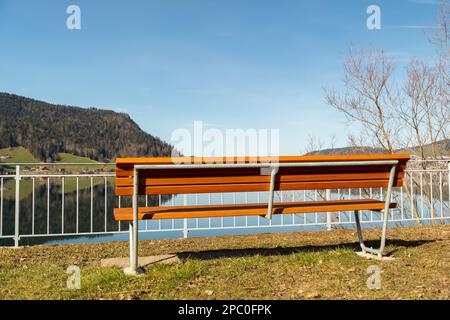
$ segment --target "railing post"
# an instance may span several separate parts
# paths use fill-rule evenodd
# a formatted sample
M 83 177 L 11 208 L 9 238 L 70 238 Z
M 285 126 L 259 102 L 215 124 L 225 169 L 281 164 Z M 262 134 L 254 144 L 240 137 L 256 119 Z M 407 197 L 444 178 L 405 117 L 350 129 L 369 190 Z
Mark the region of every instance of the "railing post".
M 19 231 L 19 224 L 20 204 L 20 165 L 16 165 L 15 184 L 15 220 L 14 245 L 16 248 L 19 247 L 19 238 L 20 240 Z
M 184 223 L 183 228 L 183 238 L 188 238 L 188 234 L 189 232 L 187 220 L 188 219 L 184 218 L 183 223 Z M 186 206 L 188 202 L 187 194 L 184 194 L 183 196 L 183 200 L 184 206 Z
M 331 212 L 327 212 L 326 215 L 326 226 L 328 231 L 332 230 L 331 229 Z M 326 189 L 326 201 L 331 200 L 331 189 Z

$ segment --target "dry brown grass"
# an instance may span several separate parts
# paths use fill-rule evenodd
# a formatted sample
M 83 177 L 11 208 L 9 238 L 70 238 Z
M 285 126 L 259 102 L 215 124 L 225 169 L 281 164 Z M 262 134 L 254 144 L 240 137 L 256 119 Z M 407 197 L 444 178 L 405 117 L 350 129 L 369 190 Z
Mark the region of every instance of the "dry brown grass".
M 175 265 L 159 265 L 147 266 L 145 275 L 140 277 L 126 277 L 118 267 L 100 268 L 100 259 L 128 255 L 127 243 L 110 243 L 27 247 L 22 249 L 0 248 L 0 299 L 7 299 L 449 299 L 449 258 L 450 226 L 441 226 L 390 229 L 387 249 L 396 259 L 392 261 L 367 260 L 357 256 L 354 252 L 358 247 L 354 230 L 339 230 L 328 232 L 279 233 L 205 238 L 146 240 L 140 242 L 139 255 L 178 253 L 182 262 Z M 66 288 L 66 269 L 70 264 L 81 267 L 82 290 L 70 290 Z M 381 290 L 371 290 L 366 287 L 368 265 L 378 265 L 381 269 Z M 370 240 L 379 239 L 380 230 L 368 230 L 365 235 Z M 368 241 L 372 245 L 378 245 L 376 241 Z

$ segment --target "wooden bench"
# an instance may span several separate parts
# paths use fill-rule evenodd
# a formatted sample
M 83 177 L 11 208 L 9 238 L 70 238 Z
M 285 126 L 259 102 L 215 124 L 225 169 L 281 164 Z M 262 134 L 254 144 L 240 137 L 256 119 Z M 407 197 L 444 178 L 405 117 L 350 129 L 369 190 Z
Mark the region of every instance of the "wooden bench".
M 359 241 L 363 252 L 382 257 L 384 249 L 389 208 L 395 208 L 396 204 L 390 202 L 392 187 L 399 187 L 403 185 L 404 170 L 410 155 L 400 154 L 392 155 L 345 155 L 323 156 L 286 156 L 275 158 L 186 158 L 119 158 L 116 162 L 116 196 L 132 196 L 132 208 L 114 208 L 115 219 L 121 221 L 130 221 L 130 267 L 125 271 L 130 274 L 139 273 L 137 256 L 138 234 L 138 220 L 147 219 L 166 219 L 197 218 L 258 215 L 271 219 L 273 214 L 291 214 L 317 212 L 354 211 Z M 174 206 L 164 206 L 138 207 L 137 196 L 144 195 L 244 192 L 256 192 L 267 191 L 269 195 L 267 203 Z M 387 187 L 385 200 L 367 199 L 290 202 L 273 202 L 274 191 L 355 188 L 368 188 L 371 187 Z M 363 242 L 358 213 L 360 210 L 383 211 L 383 225 L 380 248 L 376 249 L 366 247 Z

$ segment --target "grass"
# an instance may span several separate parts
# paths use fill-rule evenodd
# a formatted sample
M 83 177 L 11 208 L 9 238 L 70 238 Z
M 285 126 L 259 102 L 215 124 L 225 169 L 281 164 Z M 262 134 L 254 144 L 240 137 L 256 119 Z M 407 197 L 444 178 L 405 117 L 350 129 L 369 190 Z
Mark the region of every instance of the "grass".
M 110 165 L 108 164 L 103 166 L 99 166 L 99 162 L 96 161 L 86 157 L 77 156 L 72 154 L 66 153 L 58 153 L 58 158 L 57 162 L 62 163 L 92 163 L 93 165 L 86 164 L 78 166 L 77 165 L 73 165 L 64 167 L 65 166 L 58 166 L 62 168 L 63 168 L 68 172 L 79 172 L 83 170 L 93 170 L 101 168 L 101 167 L 109 169 L 113 169 L 115 168 L 114 164 Z
M 78 173 L 84 170 L 94 170 L 99 168 L 101 167 L 97 165 L 98 162 L 94 160 L 85 157 L 77 156 L 72 154 L 66 153 L 58 153 L 57 158 L 57 163 L 72 163 L 70 164 L 77 163 L 83 163 L 83 165 L 76 165 L 64 166 L 60 165 L 56 167 L 62 169 L 63 168 L 66 172 L 71 173 Z M 94 165 L 85 164 L 87 163 L 91 163 Z
M 182 262 L 176 264 L 146 266 L 144 276 L 127 278 L 119 267 L 100 268 L 100 260 L 104 258 L 127 256 L 129 251 L 126 242 L 26 247 L 21 249 L 0 248 L 0 299 L 7 299 L 449 299 L 450 253 L 448 249 L 450 239 L 450 226 L 433 226 L 390 229 L 387 249 L 396 259 L 392 261 L 367 260 L 356 255 L 357 244 L 355 230 L 338 230 L 330 232 L 279 233 L 208 238 L 150 240 L 140 241 L 140 256 L 173 253 L 177 253 Z M 78 265 L 81 269 L 81 290 L 66 290 L 67 275 L 66 270 L 69 265 Z M 367 269 L 371 264 L 381 267 L 381 289 L 375 290 L 367 288 Z M 380 230 L 369 230 L 365 233 L 370 245 L 378 245 L 373 240 L 378 239 Z
M 15 147 L 11 148 L 6 148 L 0 149 L 0 156 L 9 156 L 9 158 L 2 161 L 2 162 L 7 163 L 35 163 L 39 162 L 34 157 L 28 150 L 23 147 Z M 58 162 L 69 163 L 97 163 L 96 161 L 85 157 L 82 157 L 67 153 L 58 153 Z
M 58 158 L 57 163 L 83 163 L 83 165 L 76 165 L 64 166 L 60 165 L 56 168 L 64 168 L 65 171 L 69 173 L 78 173 L 84 170 L 96 170 L 102 167 L 97 164 L 100 164 L 96 161 L 86 157 L 77 156 L 72 154 L 66 153 L 58 153 Z M 104 168 L 114 168 L 114 165 L 105 165 Z M 87 163 L 92 163 L 92 165 L 86 164 Z
M 34 163 L 38 162 L 34 157 L 29 151 L 22 147 L 16 147 L 12 148 L 6 148 L 0 149 L 0 156 L 9 156 L 9 158 L 1 161 L 0 162 L 7 163 Z
M 69 153 L 58 153 L 58 162 L 67 163 L 98 163 L 94 160 L 90 159 L 86 157 L 77 156 Z
M 34 157 L 29 151 L 22 147 L 16 147 L 12 148 L 6 148 L 0 149 L 0 156 L 9 156 L 9 158 L 4 160 L 0 161 L 0 163 L 34 163 L 38 162 Z M 11 199 L 14 197 L 15 183 L 14 179 L 5 179 L 4 182 L 5 192 L 4 190 L 4 195 L 6 199 Z M 21 187 L 23 191 L 21 199 L 27 196 L 31 192 L 32 188 L 32 184 L 31 179 L 27 181 L 21 181 Z M 15 172 L 15 167 L 11 166 L 6 166 L 5 169 L 6 172 Z
M 68 172 L 78 172 L 82 170 L 91 170 L 99 168 L 97 161 L 91 159 L 86 157 L 78 156 L 68 153 L 57 153 L 57 163 L 92 163 L 93 165 L 85 165 L 60 166 L 56 168 L 64 168 Z M 35 163 L 39 162 L 28 150 L 22 147 L 15 147 L 13 148 L 6 148 L 0 149 L 0 156 L 9 156 L 9 158 L 4 160 L 0 161 L 0 163 Z M 15 168 L 8 167 L 8 170 L 15 170 Z

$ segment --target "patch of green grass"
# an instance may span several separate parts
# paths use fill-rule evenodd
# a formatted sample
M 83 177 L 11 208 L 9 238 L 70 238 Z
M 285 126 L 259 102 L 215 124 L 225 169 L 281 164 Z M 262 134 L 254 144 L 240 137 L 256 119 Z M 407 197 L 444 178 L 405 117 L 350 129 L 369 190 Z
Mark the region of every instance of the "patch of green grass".
M 66 153 L 58 153 L 58 158 L 57 163 L 84 163 L 81 165 L 73 165 L 63 166 L 61 165 L 57 168 L 63 168 L 67 172 L 74 173 L 78 173 L 84 171 L 94 171 L 98 169 L 114 169 L 114 165 L 101 165 L 96 161 L 86 157 L 77 156 L 72 154 Z M 86 164 L 87 163 L 92 163 L 92 165 Z
M 6 148 L 0 149 L 0 156 L 7 156 L 10 158 L 0 161 L 0 162 L 7 163 L 36 163 L 37 161 L 34 157 L 29 151 L 22 147 L 16 147 L 12 148 Z
M 68 166 L 58 165 L 57 168 L 60 169 L 64 169 L 65 172 L 72 173 L 79 173 L 85 171 L 93 171 L 97 169 L 101 168 L 101 166 L 97 165 L 97 161 L 90 159 L 86 157 L 77 156 L 72 154 L 66 153 L 58 153 L 57 163 L 79 163 L 83 165 L 66 165 Z M 90 162 L 93 165 L 89 165 Z
M 318 254 L 314 252 L 301 252 L 299 253 L 295 253 L 290 256 L 290 262 L 295 263 L 297 263 L 302 266 L 314 266 L 318 264 L 319 262 L 322 263 Z
M 354 230 L 341 230 L 318 232 L 284 233 L 208 238 L 149 240 L 141 241 L 139 248 L 141 256 L 160 254 L 179 253 L 182 262 L 169 265 L 160 264 L 145 266 L 145 274 L 138 277 L 125 276 L 119 267 L 100 268 L 100 259 L 129 255 L 128 243 L 102 243 L 29 247 L 17 250 L 0 248 L 0 299 L 256 299 L 449 299 L 450 253 L 447 249 L 450 243 L 450 225 L 443 226 L 400 228 L 390 229 L 387 251 L 394 254 L 396 260 L 390 261 L 367 260 L 354 254 L 358 247 Z M 66 287 L 67 276 L 66 270 L 69 265 L 78 265 L 81 270 L 81 290 L 71 290 Z M 367 288 L 368 268 L 373 264 L 381 269 L 381 289 L 375 290 Z M 379 239 L 380 230 L 372 229 L 365 231 L 369 243 Z
M 188 285 L 198 277 L 201 275 L 202 269 L 202 264 L 195 261 L 190 261 L 188 260 L 183 263 L 175 265 L 162 265 L 156 266 L 150 270 L 149 276 L 156 280 L 152 286 L 152 295 L 164 298 L 174 298 L 173 293 L 177 291 L 178 288 Z
M 30 152 L 26 149 L 22 147 L 16 147 L 12 148 L 6 148 L 0 149 L 0 164 L 3 163 L 34 163 L 38 162 Z M 0 169 L 3 168 L 5 172 L 12 173 L 10 172 L 15 172 L 16 169 L 14 165 L 2 165 Z M 8 157 L 5 159 L 1 158 L 3 157 Z
M 75 155 L 68 153 L 58 153 L 58 161 L 56 162 L 69 163 L 97 163 L 96 161 L 86 157 L 83 157 Z
M 127 283 L 130 279 L 118 268 L 105 268 L 101 269 L 93 268 L 87 268 L 82 270 L 81 277 L 81 286 L 83 291 L 87 293 L 94 292 L 100 293 L 105 292 L 115 292 L 119 291 L 125 287 L 128 287 Z

